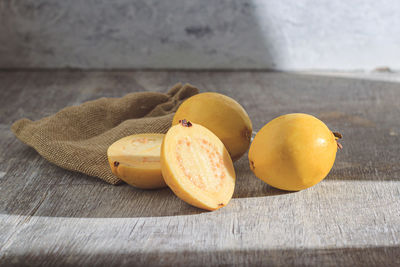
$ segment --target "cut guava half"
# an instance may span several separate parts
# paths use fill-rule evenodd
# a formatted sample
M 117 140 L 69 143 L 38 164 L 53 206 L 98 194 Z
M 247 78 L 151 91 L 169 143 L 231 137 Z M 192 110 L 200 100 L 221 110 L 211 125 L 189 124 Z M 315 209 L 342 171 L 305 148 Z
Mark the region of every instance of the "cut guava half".
M 215 210 L 227 205 L 233 195 L 235 184 L 235 173 L 232 161 L 228 152 L 224 145 L 218 137 L 209 130 L 201 125 L 182 120 L 181 123 L 170 128 L 165 137 L 161 149 L 161 168 L 164 179 L 167 184 L 177 196 L 189 204 L 202 209 L 211 210 Z
M 165 134 L 147 133 L 145 134 L 138 134 L 125 137 L 115 142 L 108 148 L 107 155 L 110 166 L 113 173 L 122 180 L 129 184 L 142 189 L 152 189 L 166 187 L 161 171 L 160 158 L 160 151 L 162 142 Z

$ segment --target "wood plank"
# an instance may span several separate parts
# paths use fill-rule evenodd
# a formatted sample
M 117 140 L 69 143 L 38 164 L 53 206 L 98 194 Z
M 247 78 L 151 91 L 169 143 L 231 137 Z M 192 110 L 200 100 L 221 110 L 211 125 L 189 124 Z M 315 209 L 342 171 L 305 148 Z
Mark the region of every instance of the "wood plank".
M 400 129 L 400 84 L 393 83 L 297 74 L 253 72 L 104 72 L 53 71 L 49 72 L 0 72 L 0 265 L 107 265 L 114 266 L 139 264 L 156 265 L 276 265 L 280 266 L 295 265 L 357 266 L 376 265 L 396 266 L 400 264 L 398 257 L 400 250 Z M 74 105 L 103 96 L 121 96 L 131 91 L 150 90 L 163 91 L 177 81 L 190 82 L 205 91 L 218 91 L 237 99 L 248 111 L 256 131 L 275 116 L 292 112 L 311 113 L 325 121 L 331 128 L 342 132 L 344 149 L 338 153 L 335 165 L 331 173 L 321 184 L 301 192 L 289 193 L 272 188 L 257 179 L 249 169 L 246 157 L 241 158 L 236 164 L 237 180 L 234 197 L 228 206 L 215 212 L 205 212 L 182 202 L 168 189 L 150 191 L 140 190 L 126 185 L 112 186 L 94 178 L 61 169 L 42 159 L 35 151 L 16 140 L 9 129 L 12 122 L 24 116 L 34 120 L 49 115 L 68 105 Z

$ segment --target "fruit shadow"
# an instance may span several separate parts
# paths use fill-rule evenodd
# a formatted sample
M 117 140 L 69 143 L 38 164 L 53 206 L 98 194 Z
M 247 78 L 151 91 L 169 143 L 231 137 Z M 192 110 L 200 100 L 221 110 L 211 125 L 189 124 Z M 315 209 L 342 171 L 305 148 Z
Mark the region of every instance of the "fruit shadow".
M 246 154 L 237 161 L 234 164 L 236 172 L 236 183 L 233 198 L 245 198 L 264 197 L 280 195 L 284 194 L 295 193 L 295 192 L 281 190 L 270 186 L 255 176 L 251 170 L 248 163 L 247 154 Z

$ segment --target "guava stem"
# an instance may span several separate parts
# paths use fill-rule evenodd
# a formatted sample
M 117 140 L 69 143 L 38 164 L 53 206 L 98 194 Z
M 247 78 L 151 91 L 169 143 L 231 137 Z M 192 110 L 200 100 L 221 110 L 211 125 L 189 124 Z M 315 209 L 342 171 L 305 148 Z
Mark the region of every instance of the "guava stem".
M 179 122 L 180 124 L 181 122 L 182 126 L 187 127 L 191 127 L 192 125 L 192 123 L 191 122 L 186 120 L 187 119 L 182 119 L 184 120 L 179 120 Z
M 337 146 L 339 149 L 343 149 L 343 147 L 338 141 L 339 139 L 343 138 L 343 135 L 340 133 L 336 132 L 332 132 L 335 137 L 336 142 L 337 142 Z
M 335 137 L 336 140 L 343 138 L 343 135 L 340 133 L 336 132 L 332 132 Z

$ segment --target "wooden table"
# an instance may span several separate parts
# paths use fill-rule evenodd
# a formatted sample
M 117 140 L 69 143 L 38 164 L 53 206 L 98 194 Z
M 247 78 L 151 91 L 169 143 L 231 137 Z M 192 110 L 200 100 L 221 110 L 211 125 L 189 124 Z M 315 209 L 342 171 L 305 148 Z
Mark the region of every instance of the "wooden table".
M 0 265 L 70 266 L 193 265 L 263 265 L 366 266 L 370 265 L 399 266 L 400 262 L 400 83 L 313 75 L 260 72 L 109 72 L 53 71 L 25 72 L 0 72 Z M 126 185 L 113 186 L 91 177 L 64 170 L 47 162 L 32 149 L 18 141 L 10 131 L 10 124 L 21 117 L 37 119 L 54 113 L 63 107 L 102 97 L 117 97 L 133 91 L 149 90 L 164 91 L 177 81 L 190 82 L 204 91 L 216 91 L 229 95 L 241 103 L 249 113 L 256 131 L 277 115 L 294 112 L 310 113 L 325 121 L 330 128 L 344 133 L 343 150 L 339 152 L 333 170 L 323 182 L 306 190 L 290 193 L 271 188 L 256 178 L 249 169 L 246 155 L 236 163 L 237 181 L 234 196 L 228 206 L 214 212 L 206 212 L 188 205 L 179 199 L 168 189 L 149 191 L 139 190 Z

